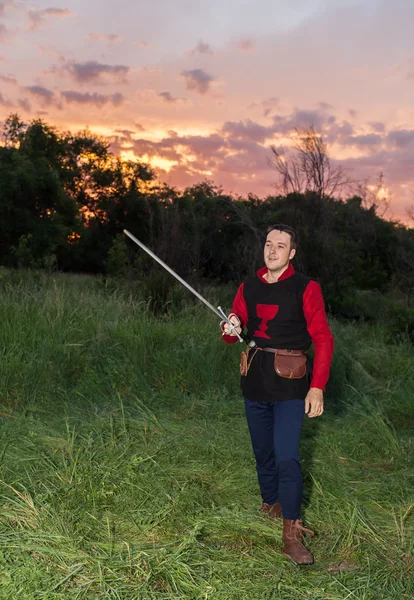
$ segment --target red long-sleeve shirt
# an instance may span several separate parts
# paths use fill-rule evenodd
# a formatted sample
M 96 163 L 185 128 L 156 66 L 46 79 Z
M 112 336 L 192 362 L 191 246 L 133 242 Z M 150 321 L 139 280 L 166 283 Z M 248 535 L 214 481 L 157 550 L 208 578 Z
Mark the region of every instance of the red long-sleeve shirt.
M 314 348 L 314 360 L 313 365 L 312 378 L 310 387 L 318 388 L 324 390 L 328 381 L 334 346 L 334 340 L 328 324 L 321 288 L 319 284 L 315 281 L 311 280 L 308 284 L 303 295 L 303 310 L 308 332 L 312 340 Z M 234 299 L 231 312 L 239 318 L 241 323 L 242 329 L 246 328 L 248 317 L 247 306 L 244 297 L 244 284 L 241 284 Z M 278 281 L 291 277 L 295 272 L 293 265 L 290 263 L 287 269 L 283 272 Z M 266 266 L 256 272 L 261 281 L 268 283 L 264 277 L 268 270 Z M 223 340 L 230 344 L 238 341 L 237 337 L 228 335 L 223 333 Z

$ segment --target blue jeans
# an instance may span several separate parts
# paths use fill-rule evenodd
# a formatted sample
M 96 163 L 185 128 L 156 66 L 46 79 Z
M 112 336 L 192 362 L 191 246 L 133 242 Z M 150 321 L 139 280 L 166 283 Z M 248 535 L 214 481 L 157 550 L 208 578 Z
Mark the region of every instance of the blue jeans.
M 303 484 L 299 453 L 299 445 L 304 416 L 305 400 L 289 400 L 273 402 L 254 402 L 245 398 L 245 411 L 253 449 L 256 460 L 256 468 L 263 502 L 270 504 L 281 502 L 283 517 L 287 519 L 299 519 L 302 496 Z

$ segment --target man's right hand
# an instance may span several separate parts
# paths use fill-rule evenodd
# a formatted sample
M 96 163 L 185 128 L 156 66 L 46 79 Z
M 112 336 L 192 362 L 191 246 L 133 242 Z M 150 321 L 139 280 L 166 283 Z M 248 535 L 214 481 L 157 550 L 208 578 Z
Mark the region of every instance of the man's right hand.
M 240 320 L 235 314 L 230 314 L 229 316 L 229 320 L 232 324 L 236 326 L 236 331 L 240 334 L 242 330 Z M 224 334 L 236 337 L 236 333 L 232 330 L 231 330 L 229 325 L 226 323 L 224 323 L 223 328 L 223 334 Z

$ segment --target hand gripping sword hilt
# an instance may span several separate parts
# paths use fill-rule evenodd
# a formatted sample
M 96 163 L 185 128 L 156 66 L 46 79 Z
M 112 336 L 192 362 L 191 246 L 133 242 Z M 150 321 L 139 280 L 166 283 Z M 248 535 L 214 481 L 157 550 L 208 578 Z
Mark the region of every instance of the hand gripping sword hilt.
M 220 323 L 220 327 L 222 327 L 226 323 L 238 338 L 240 343 L 244 341 L 243 336 L 238 333 L 236 328 L 239 326 L 233 324 L 228 318 L 221 307 L 219 306 L 216 308 L 223 317 L 223 319 Z

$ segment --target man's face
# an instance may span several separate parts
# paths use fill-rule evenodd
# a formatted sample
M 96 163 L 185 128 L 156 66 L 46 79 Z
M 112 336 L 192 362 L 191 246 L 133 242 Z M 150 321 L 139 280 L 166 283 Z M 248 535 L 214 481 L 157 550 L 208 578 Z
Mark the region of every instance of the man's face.
M 277 230 L 272 230 L 267 236 L 264 251 L 264 261 L 269 271 L 279 271 L 285 268 L 290 260 L 294 257 L 296 250 L 291 248 L 291 238 L 288 233 Z

